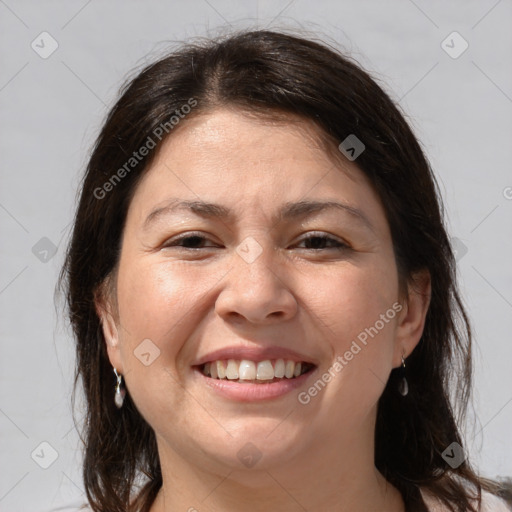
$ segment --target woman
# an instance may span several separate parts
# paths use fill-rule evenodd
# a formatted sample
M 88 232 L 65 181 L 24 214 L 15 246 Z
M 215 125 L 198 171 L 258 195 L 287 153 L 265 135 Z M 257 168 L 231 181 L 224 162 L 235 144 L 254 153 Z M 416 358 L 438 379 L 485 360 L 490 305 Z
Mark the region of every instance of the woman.
M 480 510 L 482 491 L 498 492 L 495 485 L 478 477 L 468 462 L 449 398 L 452 389 L 462 418 L 471 381 L 471 330 L 457 290 L 454 258 L 444 224 L 438 187 L 421 148 L 401 114 L 381 88 L 351 60 L 316 42 L 270 31 L 255 31 L 181 48 L 143 70 L 123 91 L 100 133 L 87 169 L 63 276 L 67 279 L 70 316 L 77 340 L 77 371 L 86 395 L 84 482 L 92 511 L 182 511 L 340 510 L 363 511 Z M 482 505 L 489 507 L 493 498 L 487 494 Z

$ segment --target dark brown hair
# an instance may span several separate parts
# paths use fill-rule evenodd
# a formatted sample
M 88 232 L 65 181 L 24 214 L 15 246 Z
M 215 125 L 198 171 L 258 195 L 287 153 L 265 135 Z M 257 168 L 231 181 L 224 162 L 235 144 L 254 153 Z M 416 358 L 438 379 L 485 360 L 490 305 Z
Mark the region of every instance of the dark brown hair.
M 379 403 L 376 427 L 375 464 L 385 478 L 400 490 L 409 510 L 425 510 L 419 488 L 431 492 L 453 511 L 475 510 L 469 501 L 472 496 L 480 497 L 481 489 L 495 490 L 489 482 L 478 477 L 467 461 L 452 469 L 440 455 L 453 442 L 464 445 L 455 420 L 462 421 L 469 396 L 471 380 L 471 329 L 456 285 L 456 266 L 443 218 L 444 214 L 438 185 L 419 144 L 400 111 L 375 80 L 348 57 L 322 43 L 292 35 L 264 30 L 241 32 L 226 37 L 186 44 L 145 68 L 121 90 L 118 101 L 108 115 L 94 147 L 83 182 L 71 240 L 60 282 L 65 283 L 70 317 L 77 343 L 77 372 L 74 393 L 81 378 L 87 407 L 82 438 L 85 448 L 83 472 L 86 493 L 94 511 L 122 512 L 149 509 L 163 481 L 154 433 L 127 394 L 122 410 L 114 406 L 114 375 L 106 351 L 105 341 L 94 301 L 104 282 L 114 273 L 119 258 L 122 233 L 130 201 L 138 182 L 166 136 L 171 136 L 175 125 L 186 126 L 188 118 L 222 107 L 239 109 L 252 115 L 275 116 L 291 115 L 314 122 L 335 152 L 338 144 L 352 133 L 366 145 L 356 164 L 367 176 L 380 197 L 389 221 L 401 286 L 412 281 L 416 272 L 427 268 L 431 275 L 432 296 L 421 341 L 408 359 L 407 371 L 410 393 L 404 398 L 397 391 L 397 370 L 393 370 Z M 140 147 L 155 145 L 145 156 L 130 160 Z

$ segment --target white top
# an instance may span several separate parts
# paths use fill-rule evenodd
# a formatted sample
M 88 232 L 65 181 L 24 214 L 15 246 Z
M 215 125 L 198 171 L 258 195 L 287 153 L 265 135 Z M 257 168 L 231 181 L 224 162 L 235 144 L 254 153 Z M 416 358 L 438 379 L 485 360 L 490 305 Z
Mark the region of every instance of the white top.
M 481 512 L 512 512 L 512 508 L 509 508 L 505 502 L 499 498 L 487 492 L 483 491 L 482 494 L 482 505 Z M 47 512 L 92 512 L 92 509 L 88 505 L 81 502 L 76 502 L 67 506 L 52 509 Z M 423 498 L 430 512 L 447 512 L 448 509 L 435 498 L 422 491 Z

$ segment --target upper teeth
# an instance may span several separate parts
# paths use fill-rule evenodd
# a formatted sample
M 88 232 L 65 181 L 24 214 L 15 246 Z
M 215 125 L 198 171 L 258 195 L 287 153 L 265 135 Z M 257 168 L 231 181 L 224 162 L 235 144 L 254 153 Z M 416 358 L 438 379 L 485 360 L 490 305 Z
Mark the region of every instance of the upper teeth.
M 241 380 L 271 380 L 275 378 L 291 378 L 299 376 L 306 367 L 307 363 L 295 362 L 291 360 L 276 359 L 275 361 L 267 360 L 256 362 L 248 360 L 238 360 L 230 359 L 226 361 L 221 360 L 205 363 L 203 370 L 204 374 L 216 379 Z

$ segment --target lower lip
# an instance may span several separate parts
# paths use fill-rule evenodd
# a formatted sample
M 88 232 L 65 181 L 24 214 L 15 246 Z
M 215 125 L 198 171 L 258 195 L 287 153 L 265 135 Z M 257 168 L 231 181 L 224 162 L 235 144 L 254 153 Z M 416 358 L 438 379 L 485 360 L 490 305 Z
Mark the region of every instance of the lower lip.
M 284 378 L 278 381 L 271 383 L 260 384 L 248 383 L 240 383 L 236 381 L 231 381 L 223 379 L 214 379 L 207 377 L 197 369 L 194 371 L 202 381 L 217 393 L 232 400 L 236 400 L 242 402 L 249 402 L 267 400 L 280 397 L 302 386 L 315 372 L 316 368 L 306 373 L 291 379 Z

